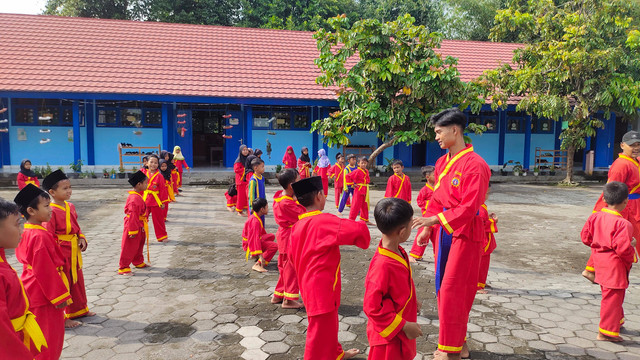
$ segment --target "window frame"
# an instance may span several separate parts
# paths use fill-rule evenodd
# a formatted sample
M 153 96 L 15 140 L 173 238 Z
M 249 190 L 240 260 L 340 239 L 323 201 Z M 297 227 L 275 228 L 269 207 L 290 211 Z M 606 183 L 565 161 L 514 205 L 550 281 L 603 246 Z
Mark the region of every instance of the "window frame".
M 65 100 L 61 99 L 45 99 L 44 107 L 41 103 L 43 99 L 36 99 L 16 98 L 11 101 L 22 100 L 29 100 L 30 103 L 22 104 L 12 103 L 11 116 L 11 126 L 18 126 L 49 127 L 73 127 L 73 119 L 69 122 L 63 122 L 65 111 L 73 111 L 73 106 L 71 105 L 64 104 Z M 54 110 L 58 112 L 58 123 L 54 124 L 41 124 L 39 118 L 41 114 L 41 108 Z M 29 109 L 33 111 L 33 118 L 31 122 L 27 123 L 17 121 L 17 112 L 22 109 Z M 84 116 L 84 107 L 81 103 L 80 108 L 80 126 L 85 127 Z M 56 100 L 57 104 L 45 103 L 48 101 L 52 102 Z

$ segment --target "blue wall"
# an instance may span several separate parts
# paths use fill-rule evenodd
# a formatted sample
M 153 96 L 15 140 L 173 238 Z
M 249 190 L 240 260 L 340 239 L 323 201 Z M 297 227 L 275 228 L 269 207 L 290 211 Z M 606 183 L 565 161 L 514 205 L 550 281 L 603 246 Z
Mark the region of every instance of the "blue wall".
M 524 159 L 524 146 L 525 134 L 506 134 L 505 137 L 504 149 L 505 163 L 510 160 L 517 162 L 523 163 Z M 497 163 L 492 163 L 488 162 L 489 165 L 497 165 Z
M 490 165 L 498 165 L 499 147 L 495 145 L 499 143 L 499 133 L 485 133 L 480 135 L 468 134 L 472 141 L 472 144 L 474 148 L 474 152 L 478 154 Z
M 119 165 L 118 144 L 122 142 L 131 144 L 134 146 L 157 146 L 162 143 L 162 128 L 141 128 L 142 135 L 133 135 L 134 128 L 125 128 L 95 127 L 95 142 L 94 146 L 95 152 L 95 161 L 97 166 L 107 165 L 110 166 Z M 136 161 L 136 157 L 129 157 L 129 159 L 122 161 Z M 132 150 L 124 150 L 124 152 Z
M 555 140 L 556 136 L 553 134 L 532 134 L 531 136 L 530 163 L 530 167 L 532 170 L 535 166 L 535 151 L 536 147 L 540 147 L 542 151 L 543 150 L 548 150 L 555 149 Z
M 313 158 L 312 150 L 313 138 L 311 133 L 307 130 L 252 130 L 252 148 L 260 148 L 263 152 L 262 158 L 265 162 L 265 165 L 281 165 L 283 157 L 288 146 L 293 146 L 296 156 L 299 157 L 301 153 L 301 149 L 304 145 L 309 148 L 309 155 Z M 272 149 L 271 160 L 266 153 L 266 139 L 269 139 Z M 276 133 L 276 135 L 268 135 L 267 131 Z
M 51 126 L 51 127 L 41 126 L 9 126 L 10 159 L 12 165 L 18 166 L 23 159 L 29 158 L 34 166 L 42 166 L 48 163 L 53 166 L 67 166 L 74 161 L 74 143 L 68 140 L 68 132 L 72 127 Z M 82 147 L 82 157 L 85 164 L 87 163 L 86 130 L 85 126 L 80 128 L 81 136 L 80 140 Z M 27 141 L 18 141 L 17 130 L 19 128 L 26 131 Z M 51 139 L 49 143 L 40 144 L 40 139 Z M 50 129 L 51 133 L 39 133 L 40 129 Z

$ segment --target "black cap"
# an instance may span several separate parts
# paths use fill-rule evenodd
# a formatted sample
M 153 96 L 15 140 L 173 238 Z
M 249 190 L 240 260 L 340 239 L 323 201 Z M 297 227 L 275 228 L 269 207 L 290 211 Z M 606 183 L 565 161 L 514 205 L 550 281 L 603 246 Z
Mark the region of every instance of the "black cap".
M 44 191 L 36 186 L 32 184 L 28 184 L 18 193 L 14 199 L 14 201 L 18 206 L 22 208 L 26 208 L 34 199 L 41 195 Z
M 628 145 L 631 145 L 640 142 L 640 134 L 636 131 L 630 131 L 626 133 L 625 133 L 622 138 L 622 142 Z
M 322 180 L 320 176 L 315 176 L 303 179 L 291 184 L 294 192 L 297 197 L 299 197 L 312 192 L 317 191 L 323 191 L 323 187 Z
M 51 189 L 56 184 L 60 181 L 65 180 L 69 179 L 68 178 L 65 173 L 60 170 L 56 170 L 44 178 L 42 184 L 43 189 L 47 191 Z
M 133 186 L 137 185 L 138 183 L 143 182 L 146 178 L 147 177 L 146 174 L 139 170 L 131 176 L 128 180 L 129 183 Z

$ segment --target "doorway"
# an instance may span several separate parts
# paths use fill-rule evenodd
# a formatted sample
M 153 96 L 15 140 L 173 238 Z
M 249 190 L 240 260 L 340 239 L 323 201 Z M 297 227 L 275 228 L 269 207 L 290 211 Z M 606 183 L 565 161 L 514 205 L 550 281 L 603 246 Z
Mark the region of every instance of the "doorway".
M 224 138 L 223 138 L 225 122 L 223 116 L 225 113 L 221 110 L 201 110 L 193 109 L 192 114 L 193 144 L 193 160 L 194 166 L 203 167 L 220 167 L 224 166 Z

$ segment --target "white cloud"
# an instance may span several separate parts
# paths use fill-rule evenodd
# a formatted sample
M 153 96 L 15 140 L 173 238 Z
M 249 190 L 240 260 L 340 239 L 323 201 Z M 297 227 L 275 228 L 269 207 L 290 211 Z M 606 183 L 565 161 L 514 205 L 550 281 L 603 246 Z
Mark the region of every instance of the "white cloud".
M 0 0 L 0 13 L 7 13 L 30 14 L 40 14 L 42 13 L 46 3 L 46 0 Z

